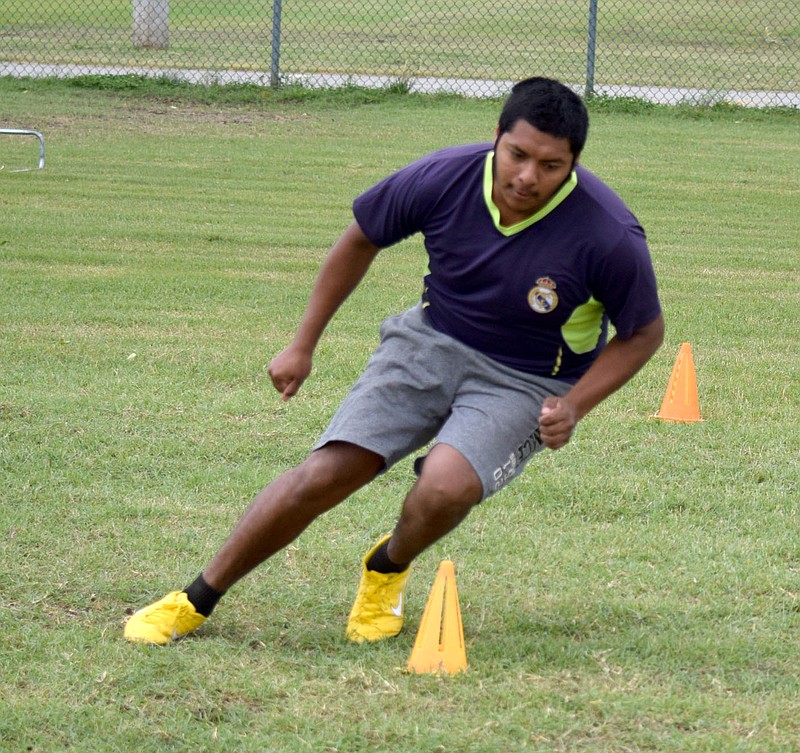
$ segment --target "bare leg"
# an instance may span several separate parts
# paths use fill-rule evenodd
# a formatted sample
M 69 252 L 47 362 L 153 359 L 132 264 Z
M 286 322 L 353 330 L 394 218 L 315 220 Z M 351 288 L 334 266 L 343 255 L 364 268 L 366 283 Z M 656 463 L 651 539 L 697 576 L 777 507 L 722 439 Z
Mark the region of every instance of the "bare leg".
M 400 518 L 390 539 L 387 554 L 392 561 L 400 564 L 410 562 L 425 549 L 457 526 L 482 497 L 482 483 L 473 468 L 460 452 L 448 445 L 442 444 L 434 447 L 425 460 L 421 474 L 405 499 Z
M 224 591 L 262 562 L 294 540 L 315 518 L 335 506 L 374 478 L 384 465 L 383 458 L 372 452 L 348 443 L 333 442 L 312 453 L 303 463 L 278 477 L 257 495 L 227 540 L 203 572 L 206 582 L 218 591 Z

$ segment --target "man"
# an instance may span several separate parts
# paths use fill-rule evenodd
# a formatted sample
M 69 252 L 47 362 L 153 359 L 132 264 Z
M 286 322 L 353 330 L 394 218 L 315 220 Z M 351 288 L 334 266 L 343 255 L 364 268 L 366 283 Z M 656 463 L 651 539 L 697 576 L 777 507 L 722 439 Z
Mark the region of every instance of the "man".
M 517 477 L 535 451 L 564 447 L 580 419 L 633 376 L 661 346 L 664 324 L 643 229 L 618 197 L 597 178 L 577 164 L 588 130 L 588 117 L 580 97 L 557 81 L 532 77 L 515 85 L 502 110 L 494 143 L 451 147 L 423 158 L 385 179 L 354 200 L 354 220 L 325 259 L 293 341 L 268 366 L 272 383 L 285 400 L 294 396 L 310 373 L 315 346 L 336 310 L 358 284 L 379 251 L 418 231 L 423 235 L 430 262 L 421 303 L 412 309 L 383 322 L 380 345 L 309 457 L 261 490 L 218 553 L 192 584 L 135 613 L 125 625 L 126 639 L 163 645 L 201 626 L 223 594 L 248 572 L 292 541 L 320 514 L 330 509 L 398 461 L 434 441 L 428 453 L 414 462 L 418 476 L 407 496 L 395 528 L 363 557 L 360 583 L 345 634 L 357 643 L 395 636 L 403 627 L 404 589 L 412 562 L 421 552 L 459 524 L 474 506 Z M 606 345 L 609 321 L 617 329 Z

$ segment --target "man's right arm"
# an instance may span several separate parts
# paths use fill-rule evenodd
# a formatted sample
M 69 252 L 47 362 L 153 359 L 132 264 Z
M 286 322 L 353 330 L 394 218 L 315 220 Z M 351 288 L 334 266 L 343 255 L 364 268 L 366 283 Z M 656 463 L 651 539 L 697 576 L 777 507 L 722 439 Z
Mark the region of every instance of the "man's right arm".
M 339 307 L 356 287 L 364 276 L 379 250 L 364 234 L 357 222 L 353 221 L 329 252 L 318 275 L 303 317 L 291 344 L 273 359 L 267 370 L 274 386 L 286 401 L 295 395 L 311 371 L 314 350 L 325 328 Z

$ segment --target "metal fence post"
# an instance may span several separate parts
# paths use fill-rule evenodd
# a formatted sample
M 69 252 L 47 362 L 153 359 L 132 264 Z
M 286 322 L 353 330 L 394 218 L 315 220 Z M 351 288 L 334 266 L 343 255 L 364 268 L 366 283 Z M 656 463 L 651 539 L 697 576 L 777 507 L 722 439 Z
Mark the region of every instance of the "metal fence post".
M 272 33 L 271 42 L 270 86 L 275 87 L 280 86 L 280 56 L 281 34 L 282 0 L 273 0 Z
M 597 27 L 597 12 L 598 0 L 590 0 L 589 5 L 588 32 L 586 74 L 586 78 L 584 94 L 585 98 L 591 98 L 594 94 L 595 63 L 596 55 Z

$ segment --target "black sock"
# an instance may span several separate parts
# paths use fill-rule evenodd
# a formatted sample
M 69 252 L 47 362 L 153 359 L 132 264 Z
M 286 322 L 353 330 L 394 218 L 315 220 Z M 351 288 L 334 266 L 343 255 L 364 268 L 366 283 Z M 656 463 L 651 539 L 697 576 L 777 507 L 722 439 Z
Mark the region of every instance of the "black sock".
M 220 592 L 209 586 L 201 573 L 184 591 L 197 612 L 206 617 L 209 616 L 224 593 Z
M 385 574 L 402 572 L 407 569 L 409 563 L 405 563 L 399 564 L 392 561 L 388 555 L 388 546 L 389 540 L 386 540 L 372 555 L 366 564 L 368 570 Z

